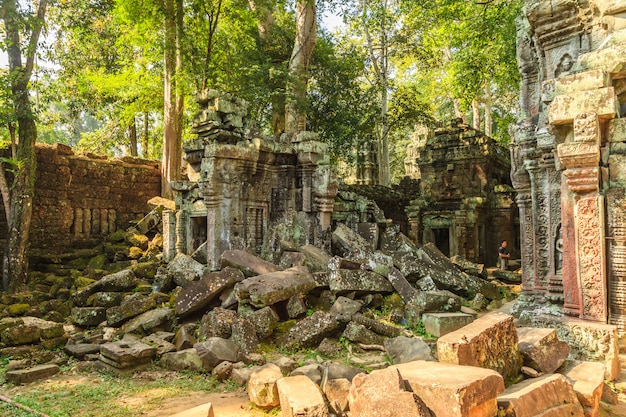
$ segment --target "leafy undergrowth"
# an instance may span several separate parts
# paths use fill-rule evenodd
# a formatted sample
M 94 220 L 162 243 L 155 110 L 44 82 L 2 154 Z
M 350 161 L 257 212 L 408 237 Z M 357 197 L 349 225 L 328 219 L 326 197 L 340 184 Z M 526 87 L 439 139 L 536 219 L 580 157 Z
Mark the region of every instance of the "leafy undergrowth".
M 233 384 L 218 383 L 212 376 L 207 375 L 157 370 L 153 370 L 131 376 L 121 377 L 92 372 L 87 374 L 58 375 L 48 380 L 18 387 L 5 384 L 0 387 L 4 395 L 14 401 L 51 417 L 120 417 L 137 416 L 160 407 L 165 401 L 171 398 L 201 393 L 222 392 L 236 389 Z M 0 402 L 0 416 L 23 417 L 38 417 L 38 415 L 17 408 L 5 402 Z

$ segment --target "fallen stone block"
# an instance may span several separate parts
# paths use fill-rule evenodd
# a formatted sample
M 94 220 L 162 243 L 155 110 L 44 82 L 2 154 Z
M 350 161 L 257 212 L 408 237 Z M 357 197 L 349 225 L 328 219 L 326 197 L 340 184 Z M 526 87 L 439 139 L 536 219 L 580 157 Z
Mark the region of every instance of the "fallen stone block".
M 570 382 L 577 397 L 584 409 L 585 417 L 597 417 L 599 414 L 600 403 L 605 384 L 604 379 L 605 365 L 599 362 L 589 362 L 569 361 L 558 371 Z
M 115 306 L 121 304 L 122 300 L 125 294 L 121 292 L 96 292 L 89 297 L 86 302 L 86 306 L 93 307 L 102 307 L 107 308 Z
M 481 368 L 423 361 L 415 361 L 392 366 L 391 369 L 397 369 L 402 378 L 416 395 L 420 397 L 435 416 L 456 417 L 495 417 L 498 412 L 497 396 L 504 391 L 504 381 L 501 375 L 492 370 Z
M 291 358 L 287 357 L 282 357 L 273 362 L 273 363 L 278 366 L 283 374 L 283 375 L 287 375 L 291 372 L 297 367 L 298 363 Z
M 188 255 L 180 253 L 179 252 L 174 259 L 167 264 L 167 274 L 175 284 L 184 288 L 190 285 L 192 282 L 197 281 L 203 277 L 206 269 L 204 265 L 198 262 Z
M 469 324 L 474 321 L 474 317 L 468 314 L 454 312 L 452 313 L 427 313 L 422 315 L 422 319 L 426 332 L 438 337 L 445 335 L 461 328 Z
M 119 342 L 113 342 L 105 343 L 100 346 L 100 361 L 116 368 L 126 368 L 149 363 L 154 357 L 156 352 L 156 348 L 147 345 L 138 341 L 121 341 Z
M 205 403 L 207 404 L 200 405 L 195 407 L 181 412 L 168 417 L 215 417 L 214 410 L 212 403 Z
M 167 307 L 163 307 L 147 311 L 131 319 L 123 325 L 118 332 L 120 334 L 132 333 L 147 334 L 158 331 L 167 331 L 171 330 L 175 318 L 174 309 Z
M 570 352 L 569 346 L 566 343 L 558 340 L 555 329 L 522 327 L 517 327 L 519 349 L 524 361 L 524 365 L 546 374 L 552 373 L 558 369 L 567 358 Z
M 230 250 L 223 253 L 221 259 L 221 267 L 224 268 L 229 266 L 240 270 L 247 276 L 262 275 L 280 271 L 283 269 L 278 266 L 266 261 L 255 255 L 243 250 Z
M 320 311 L 316 311 L 310 316 L 303 319 L 297 323 L 287 332 L 283 338 L 283 344 L 286 349 L 315 347 L 326 337 L 330 336 L 338 330 L 339 325 L 331 313 Z
M 156 302 L 154 298 L 149 296 L 136 299 L 126 302 L 119 306 L 112 307 L 106 310 L 107 325 L 116 327 L 128 320 L 139 315 L 155 308 L 156 308 Z
M 364 344 L 369 345 L 375 344 L 380 345 L 384 342 L 384 338 L 376 333 L 368 329 L 364 326 L 353 322 L 349 322 L 344 331 L 343 334 L 344 337 L 354 343 L 360 343 Z
M 399 270 L 395 268 L 391 268 L 389 272 L 388 279 L 397 293 L 399 294 L 402 300 L 406 304 L 411 303 L 417 295 L 417 290 L 408 282 L 404 276 Z
M 430 347 L 422 338 L 409 338 L 405 336 L 400 336 L 394 338 L 388 339 L 384 341 L 384 346 L 387 353 L 392 359 L 393 363 L 396 364 L 411 362 L 421 360 L 428 361 L 432 361 L 433 359 Z
M 290 319 L 294 319 L 303 315 L 307 312 L 308 308 L 305 300 L 305 296 L 303 294 L 299 294 L 289 298 L 286 305 L 287 314 Z
M 241 271 L 230 267 L 227 267 L 218 272 L 211 272 L 198 281 L 191 284 L 180 292 L 176 298 L 176 311 L 179 315 L 183 316 L 206 309 L 210 304 L 214 300 L 225 290 L 234 286 L 236 283 L 244 280 L 244 276 Z
M 175 336 L 172 342 L 176 348 L 176 350 L 182 350 L 192 348 L 197 341 L 194 335 L 195 325 L 191 323 L 181 326 L 175 334 Z
M 97 292 L 116 292 L 132 290 L 137 284 L 137 279 L 132 270 L 127 269 L 116 273 L 107 275 L 87 286 L 73 295 L 74 304 L 78 306 L 84 306 L 91 295 Z
M 352 300 L 343 296 L 339 296 L 335 301 L 329 311 L 338 321 L 345 322 L 350 321 L 353 315 L 359 312 L 363 305 L 361 301 L 356 300 Z
M 203 316 L 201 320 L 199 334 L 200 340 L 207 339 L 211 337 L 217 337 L 225 339 L 231 338 L 232 330 L 232 325 L 238 317 L 235 311 L 217 307 L 212 310 Z
M 440 362 L 462 365 L 481 367 L 494 370 L 501 374 L 506 381 L 512 381 L 519 375 L 522 364 L 522 358 L 518 349 L 518 339 L 513 316 L 498 312 L 488 314 L 476 320 L 470 324 L 456 331 L 449 333 L 438 339 L 437 344 L 438 358 Z
M 351 384 L 350 380 L 343 378 L 339 378 L 337 379 L 330 379 L 323 385 L 322 390 L 328 401 L 332 412 L 336 414 L 347 411 L 349 406 L 349 395 Z
M 415 327 L 422 318 L 422 314 L 426 312 L 455 312 L 461 310 L 461 298 L 449 291 L 443 290 L 437 290 L 433 291 L 418 291 L 411 301 L 405 305 L 404 311 L 404 315 L 409 325 Z
M 333 362 L 327 366 L 327 377 L 328 381 L 336 379 L 346 379 L 351 382 L 355 376 L 360 373 L 364 372 L 363 369 L 337 363 Z
M 484 264 L 480 264 L 472 262 L 458 255 L 453 255 L 455 256 L 450 257 L 450 261 L 455 265 L 462 271 L 468 274 L 485 279 L 487 278 L 487 271 Z
M 350 292 L 354 291 L 373 292 L 393 292 L 394 288 L 387 278 L 377 273 L 366 270 L 357 270 L 342 269 L 333 271 L 329 275 L 329 286 L 331 291 L 340 292 Z
M 399 416 L 432 417 L 431 412 L 421 399 L 413 392 L 408 392 L 405 387 L 405 383 L 397 369 L 390 368 L 383 370 L 376 370 L 368 375 L 363 373 L 354 377 L 349 393 L 349 407 L 351 417 L 394 417 Z
M 6 372 L 6 380 L 16 385 L 25 384 L 50 377 L 60 372 L 59 366 L 52 364 L 46 364 L 42 365 L 39 365 L 29 368 L 17 370 L 11 370 Z
M 300 247 L 300 251 L 305 257 L 305 264 L 309 270 L 313 273 L 318 272 L 325 272 L 329 271 L 329 263 L 331 259 L 330 255 L 324 251 L 312 245 L 305 245 Z
M 100 352 L 100 345 L 91 343 L 81 343 L 77 344 L 66 344 L 64 348 L 65 353 L 76 358 L 80 360 L 84 360 L 87 355 L 96 354 Z
M 4 329 L 0 334 L 0 341 L 7 346 L 16 346 L 30 344 L 39 344 L 41 336 L 41 329 L 37 326 L 24 323 L 25 324 L 19 324 L 15 326 Z
M 145 337 L 139 340 L 143 343 L 156 348 L 156 357 L 159 358 L 166 353 L 174 352 L 177 350 L 174 344 L 167 341 L 159 337 L 155 333 Z
M 280 400 L 281 413 L 283 417 L 329 417 L 329 412 L 322 394 L 319 387 L 313 383 L 310 379 L 305 376 L 298 376 L 286 377 L 279 379 L 276 383 Z
M 584 417 L 583 409 L 579 402 L 573 389 L 569 383 L 562 375 L 554 374 L 527 380 L 509 387 L 498 397 L 498 406 L 503 412 L 505 417 Z
M 177 371 L 188 370 L 198 372 L 203 372 L 203 362 L 195 348 L 180 350 L 182 351 L 171 352 L 163 354 L 160 360 L 160 365 L 170 370 Z
M 243 368 L 235 368 L 231 371 L 230 380 L 236 383 L 237 385 L 242 386 L 246 385 L 251 375 L 258 367 L 249 368 L 245 367 Z
M 74 307 L 71 311 L 71 315 L 70 317 L 73 323 L 79 326 L 88 327 L 96 326 L 102 322 L 106 320 L 106 309 L 102 307 Z
M 203 367 L 205 371 L 210 371 L 220 363 L 224 361 L 237 362 L 239 353 L 239 348 L 237 344 L 231 340 L 224 339 L 216 337 L 212 337 L 203 342 L 197 343 L 194 346 L 203 362 Z
M 302 375 L 308 378 L 314 383 L 319 386 L 322 381 L 322 371 L 319 364 L 309 364 L 305 365 L 295 368 L 290 374 L 290 376 L 295 376 Z
M 258 308 L 272 305 L 280 301 L 287 300 L 293 296 L 300 294 L 305 294 L 317 286 L 311 274 L 305 268 L 297 267 L 282 271 L 274 272 L 256 276 L 246 279 L 235 286 L 237 298 L 240 302 L 246 302 Z
M 251 373 L 247 383 L 247 390 L 250 401 L 258 407 L 266 409 L 270 409 L 278 406 L 280 402 L 277 385 L 277 381 L 283 377 L 282 373 L 279 367 L 273 364 L 266 364 Z
M 232 324 L 232 331 L 231 340 L 235 342 L 239 347 L 240 351 L 245 354 L 249 354 L 255 351 L 259 345 L 259 341 L 256 329 L 253 323 L 245 317 L 243 318 L 239 318 Z
M 333 253 L 339 256 L 349 258 L 353 256 L 354 254 L 371 252 L 371 244 L 357 233 L 345 224 L 343 223 L 339 223 L 334 231 L 333 231 L 331 240 Z
M 296 266 L 306 266 L 306 256 L 299 252 L 285 251 L 281 256 L 278 266 L 283 269 L 290 268 Z
M 270 336 L 273 332 L 279 322 L 279 316 L 270 306 L 257 310 L 250 315 L 246 317 L 254 326 L 257 335 L 259 339 L 264 339 Z

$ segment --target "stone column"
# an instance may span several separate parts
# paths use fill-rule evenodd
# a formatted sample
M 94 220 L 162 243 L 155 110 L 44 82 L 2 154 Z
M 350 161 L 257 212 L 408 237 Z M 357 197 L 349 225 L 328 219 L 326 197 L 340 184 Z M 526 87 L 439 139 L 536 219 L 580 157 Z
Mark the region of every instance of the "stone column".
M 422 213 L 423 209 L 427 206 L 427 201 L 422 199 L 411 200 L 409 207 L 408 205 L 405 209 L 408 218 L 410 230 L 409 231 L 409 238 L 414 242 L 419 245 L 423 243 L 422 230 Z
M 535 160 L 525 161 L 525 166 L 530 175 L 531 183 L 531 193 L 534 198 L 532 199 L 534 254 L 534 265 L 533 290 L 538 293 L 546 293 L 548 285 L 548 279 L 550 272 L 549 265 L 550 243 L 550 214 L 548 185 L 546 169 L 544 165 Z
M 576 266 L 577 283 L 580 293 L 580 318 L 597 321 L 606 322 L 608 314 L 606 277 L 604 199 L 599 192 L 600 174 L 599 164 L 600 158 L 600 124 L 597 113 L 590 112 L 576 115 L 573 122 L 574 141 L 558 145 L 558 154 L 562 163 L 567 169 L 564 173 L 569 191 L 573 194 L 574 206 L 573 216 L 574 234 L 574 243 L 569 239 L 564 241 L 564 253 L 574 247 L 577 261 Z M 566 286 L 572 285 L 573 277 L 564 275 L 563 280 L 565 293 L 572 290 Z

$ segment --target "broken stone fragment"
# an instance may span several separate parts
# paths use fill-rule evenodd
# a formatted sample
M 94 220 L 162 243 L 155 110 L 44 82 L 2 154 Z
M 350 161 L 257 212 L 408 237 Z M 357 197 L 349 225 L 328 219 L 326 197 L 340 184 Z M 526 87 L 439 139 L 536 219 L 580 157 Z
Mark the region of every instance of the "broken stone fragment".
M 507 382 L 513 381 L 519 374 L 522 364 L 522 358 L 518 348 L 518 339 L 513 316 L 498 312 L 488 314 L 476 320 L 470 324 L 456 331 L 449 333 L 438 339 L 437 344 L 438 360 L 443 363 L 481 367 L 494 370 L 500 373 Z
M 237 284 L 235 288 L 237 299 L 241 302 L 246 302 L 258 308 L 272 305 L 280 301 L 288 300 L 291 297 L 300 294 L 305 294 L 309 291 L 317 286 L 310 273 L 304 267 L 296 267 L 283 271 L 273 272 L 249 278 Z
M 569 361 L 558 371 L 570 382 L 577 397 L 584 409 L 585 417 L 597 417 L 599 414 L 600 403 L 604 389 L 610 389 L 605 386 L 604 379 L 605 365 L 599 362 L 589 362 Z
M 484 264 L 480 264 L 472 262 L 458 255 L 453 255 L 455 256 L 450 257 L 450 261 L 460 269 L 467 274 L 471 275 L 485 279 L 487 278 L 487 271 Z
M 287 300 L 286 311 L 287 309 L 287 314 L 290 319 L 294 319 L 299 317 L 303 315 L 307 312 L 307 307 L 304 294 L 298 294 L 291 297 Z
M 368 375 L 360 374 L 355 377 L 350 388 L 349 397 L 349 407 L 351 417 L 368 417 L 372 416 L 383 417 L 409 416 L 422 417 L 431 417 L 432 415 L 425 403 L 414 393 L 406 390 L 404 382 L 397 369 L 390 368 L 383 370 L 377 370 Z
M 194 346 L 203 362 L 203 369 L 206 371 L 211 371 L 216 366 L 223 361 L 236 362 L 238 361 L 239 348 L 237 344 L 231 340 L 224 339 L 216 337 L 212 337 L 203 342 L 197 343 Z
M 459 329 L 471 323 L 475 318 L 471 315 L 458 312 L 451 313 L 427 313 L 422 315 L 425 331 L 435 336 L 439 337 Z
M 175 346 L 177 351 L 188 349 L 193 347 L 196 342 L 196 339 L 194 335 L 195 329 L 196 326 L 192 323 L 188 323 L 183 325 L 178 329 L 172 342 Z
M 176 298 L 176 310 L 178 315 L 185 316 L 206 309 L 210 304 L 214 300 L 225 290 L 234 286 L 236 283 L 244 280 L 244 276 L 242 272 L 234 268 L 227 267 L 220 271 L 208 273 L 200 280 L 191 284 L 182 291 Z
M 568 357 L 570 351 L 569 347 L 566 343 L 559 340 L 554 329 L 522 327 L 517 328 L 519 344 L 519 349 L 524 361 L 524 365 L 546 374 L 552 373 L 560 367 Z
M 323 387 L 323 392 L 327 399 L 332 411 L 336 414 L 339 412 L 344 412 L 348 410 L 349 404 L 349 394 L 351 385 L 351 381 L 345 378 L 328 380 Z M 338 409 L 334 409 L 333 404 L 337 404 L 334 406 Z
M 363 369 L 350 366 L 338 363 L 333 362 L 327 365 L 327 380 L 330 381 L 338 379 L 345 379 L 351 382 L 355 376 L 360 373 L 364 373 Z
M 303 319 L 294 325 L 284 336 L 282 342 L 284 347 L 288 349 L 299 348 L 307 348 L 317 346 L 324 338 L 337 332 L 339 326 L 332 314 L 321 311 L 316 311 L 310 316 Z
M 174 344 L 167 341 L 153 334 L 152 334 L 141 339 L 140 338 L 140 342 L 156 348 L 156 357 L 158 358 L 162 357 L 166 353 L 168 353 L 176 351 L 176 348 Z
M 562 375 L 552 374 L 527 380 L 509 387 L 498 397 L 498 405 L 503 411 L 505 417 L 540 417 L 560 417 L 564 416 L 573 417 L 584 417 L 584 412 L 571 385 Z
M 416 326 L 421 319 L 421 315 L 426 312 L 452 312 L 459 311 L 461 307 L 461 298 L 458 296 L 448 291 L 443 290 L 441 291 L 421 291 L 417 292 L 412 301 L 405 305 L 405 318 L 410 326 Z
M 258 407 L 266 409 L 270 409 L 279 405 L 280 401 L 276 382 L 283 377 L 283 376 L 279 367 L 273 364 L 266 364 L 250 374 L 247 384 L 247 390 L 250 401 Z
M 167 273 L 172 279 L 172 281 L 183 288 L 189 286 L 192 282 L 197 281 L 204 276 L 205 270 L 205 266 L 192 258 L 191 256 L 180 253 L 172 260 L 167 264 Z
M 225 339 L 231 338 L 232 330 L 232 325 L 237 318 L 237 314 L 235 311 L 217 307 L 212 310 L 203 316 L 201 320 L 199 332 L 200 341 L 213 337 L 217 337 Z
M 165 353 L 160 360 L 160 364 L 167 369 L 175 371 L 190 370 L 190 371 L 201 372 L 203 371 L 203 362 L 195 348 L 191 348 L 175 352 Z
M 84 360 L 87 355 L 98 354 L 100 351 L 100 345 L 92 343 L 80 343 L 78 344 L 66 344 L 64 348 L 65 353 L 80 360 Z
M 254 312 L 250 315 L 246 317 L 253 324 L 256 331 L 257 336 L 261 339 L 265 339 L 271 335 L 279 322 L 279 316 L 272 308 L 268 306 L 258 310 Z
M 363 253 L 363 252 L 368 253 L 372 251 L 370 243 L 349 227 L 343 223 L 339 223 L 333 232 L 331 242 L 332 240 L 332 249 L 333 253 L 339 256 L 347 258 L 351 258 L 354 254 Z
M 121 292 L 96 292 L 89 297 L 85 305 L 89 307 L 102 307 L 107 308 L 115 306 L 121 304 L 122 300 L 125 294 Z
M 221 267 L 224 268 L 228 266 L 241 270 L 246 276 L 250 276 L 266 274 L 283 270 L 278 266 L 270 263 L 253 254 L 243 250 L 228 250 L 223 253 L 221 257 Z
M 329 412 L 322 394 L 319 387 L 313 383 L 310 379 L 302 375 L 297 376 L 280 378 L 276 383 L 280 401 L 281 412 L 283 417 L 329 417 Z
M 363 303 L 357 300 L 353 300 L 346 297 L 341 296 L 336 299 L 331 308 L 329 312 L 340 322 L 347 322 L 351 320 L 353 315 L 361 310 Z
M 383 337 L 366 328 L 365 326 L 353 322 L 349 322 L 344 331 L 343 334 L 344 337 L 354 343 L 360 343 L 368 345 L 378 344 L 379 345 L 383 343 L 384 339 Z
M 411 390 L 420 397 L 435 416 L 458 417 L 492 417 L 497 415 L 498 411 L 497 395 L 504 391 L 504 381 L 501 375 L 494 371 L 482 368 L 454 365 L 435 362 L 415 361 L 392 366 L 390 369 L 397 369 L 403 379 Z
M 231 340 L 235 342 L 239 347 L 241 352 L 245 354 L 253 353 L 257 348 L 259 344 L 259 340 L 257 334 L 255 326 L 247 317 L 241 318 L 241 317 L 233 322 Z
M 397 293 L 399 294 L 403 302 L 406 304 L 410 303 L 416 296 L 417 290 L 408 282 L 404 276 L 399 270 L 395 268 L 391 268 L 388 275 L 388 279 Z
M 320 385 L 322 378 L 322 371 L 320 367 L 317 363 L 310 363 L 312 364 L 307 364 L 296 368 L 292 371 L 290 375 L 293 376 L 303 375 L 310 379 L 311 381 L 317 385 Z
M 416 361 L 420 360 L 425 361 L 432 361 L 433 359 L 430 346 L 421 338 L 411 338 L 404 336 L 399 336 L 384 341 L 384 346 L 387 353 L 392 360 L 394 364 L 398 364 Z
M 59 366 L 54 364 L 46 364 L 42 365 L 39 365 L 29 368 L 17 370 L 10 370 L 6 372 L 6 377 L 7 381 L 16 385 L 31 383 L 38 380 L 48 378 L 58 373 L 60 370 Z

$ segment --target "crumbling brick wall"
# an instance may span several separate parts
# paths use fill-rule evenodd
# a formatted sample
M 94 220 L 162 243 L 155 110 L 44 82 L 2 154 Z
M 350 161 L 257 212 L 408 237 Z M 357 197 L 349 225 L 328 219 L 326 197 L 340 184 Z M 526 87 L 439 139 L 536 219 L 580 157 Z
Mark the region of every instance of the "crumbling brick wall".
M 44 250 L 50 252 L 61 252 L 72 246 L 80 246 L 100 240 L 108 234 L 120 228 L 127 228 L 130 221 L 142 218 L 149 210 L 147 202 L 150 198 L 160 195 L 160 163 L 134 158 L 108 159 L 102 156 L 86 155 L 76 155 L 68 146 L 57 144 L 52 146 L 37 144 L 37 167 L 34 204 L 30 236 L 30 250 Z M 4 249 L 7 230 L 3 211 L 0 215 L 0 252 Z

